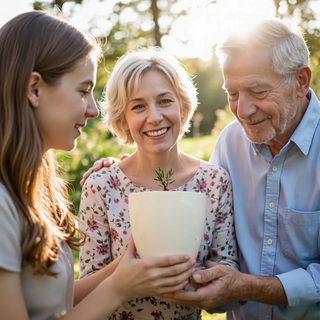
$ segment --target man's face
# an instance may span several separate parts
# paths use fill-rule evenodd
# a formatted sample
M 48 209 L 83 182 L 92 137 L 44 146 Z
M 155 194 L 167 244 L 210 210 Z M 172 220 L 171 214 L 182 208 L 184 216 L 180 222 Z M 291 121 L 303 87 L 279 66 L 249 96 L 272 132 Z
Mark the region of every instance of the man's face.
M 229 56 L 224 62 L 223 69 L 224 83 L 224 87 L 228 95 L 229 106 L 241 125 L 248 139 L 254 143 L 262 143 L 271 144 L 275 141 L 283 143 L 283 145 L 288 141 L 300 120 L 300 116 L 297 112 L 298 107 L 297 102 L 298 97 L 294 84 L 290 85 L 286 84 L 284 77 L 274 72 L 269 51 L 260 49 L 254 49 L 235 57 Z

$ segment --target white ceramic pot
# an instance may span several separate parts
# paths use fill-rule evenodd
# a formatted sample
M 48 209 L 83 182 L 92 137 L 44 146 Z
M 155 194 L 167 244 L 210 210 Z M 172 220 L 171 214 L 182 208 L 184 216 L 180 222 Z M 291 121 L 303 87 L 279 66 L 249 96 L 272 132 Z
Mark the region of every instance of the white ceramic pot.
M 132 234 L 138 253 L 140 257 L 147 257 L 180 254 L 188 254 L 192 258 L 196 258 L 204 232 L 206 212 L 206 195 L 202 193 L 175 191 L 154 191 L 150 192 L 133 193 L 129 195 L 129 212 L 131 224 Z

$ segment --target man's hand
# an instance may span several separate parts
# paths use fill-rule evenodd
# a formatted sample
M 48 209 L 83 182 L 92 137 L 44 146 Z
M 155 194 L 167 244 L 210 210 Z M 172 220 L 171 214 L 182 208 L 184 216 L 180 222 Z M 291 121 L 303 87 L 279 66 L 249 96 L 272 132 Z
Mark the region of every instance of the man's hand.
M 118 159 L 112 157 L 108 157 L 106 158 L 102 158 L 94 162 L 93 166 L 85 172 L 81 181 L 80 180 L 80 185 L 83 186 L 85 181 L 89 177 L 91 173 L 98 171 L 103 167 L 109 167 L 116 162 L 119 161 Z M 130 156 L 127 154 L 125 154 L 120 157 L 120 160 L 124 160 L 125 159 Z
M 208 262 L 208 266 L 212 268 L 197 271 L 193 274 L 191 283 L 195 282 L 196 283 L 203 286 L 195 291 L 191 291 L 185 292 L 183 291 L 157 296 L 158 299 L 165 301 L 178 303 L 184 305 L 194 305 L 205 310 L 209 310 L 231 302 L 238 301 L 239 289 L 237 283 L 242 282 L 242 274 L 233 268 L 228 266 Z
M 264 277 L 241 273 L 233 268 L 222 264 L 214 265 L 208 269 L 196 271 L 192 276 L 194 282 L 206 285 L 192 292 L 177 292 L 163 295 L 156 297 L 160 300 L 171 302 L 179 303 L 183 305 L 193 305 L 206 310 L 210 310 L 227 304 L 232 302 L 253 301 L 274 305 L 287 305 L 287 298 L 280 280 L 276 277 Z

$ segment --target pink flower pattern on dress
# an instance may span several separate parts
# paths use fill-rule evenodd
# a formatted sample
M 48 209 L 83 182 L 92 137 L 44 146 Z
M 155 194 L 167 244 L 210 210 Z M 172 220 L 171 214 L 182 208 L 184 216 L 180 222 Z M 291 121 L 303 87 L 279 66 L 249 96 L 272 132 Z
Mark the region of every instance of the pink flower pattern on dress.
M 119 190 L 118 189 L 121 185 L 121 183 L 119 179 L 117 178 L 115 178 L 111 177 L 110 179 L 110 183 L 113 187 L 115 190 Z
M 216 223 L 219 224 L 224 224 L 226 220 L 228 217 L 228 213 L 226 212 L 222 214 L 217 218 Z
M 80 228 L 88 234 L 87 242 L 80 250 L 80 278 L 86 277 L 110 263 L 124 252 L 131 236 L 131 231 L 128 206 L 128 195 L 133 192 L 151 191 L 135 184 L 122 172 L 117 163 L 108 168 L 104 168 L 90 175 L 83 188 L 80 209 Z M 231 183 L 227 172 L 216 166 L 201 161 L 199 169 L 191 180 L 174 191 L 202 192 L 207 195 L 206 223 L 204 232 L 197 258 L 197 266 L 203 266 L 207 260 L 218 261 L 222 260 L 233 266 L 237 266 L 237 257 L 234 228 Z M 157 301 L 154 297 L 135 298 L 121 306 L 110 316 L 108 320 L 136 319 L 141 318 L 157 320 L 170 319 L 184 319 L 201 320 L 201 312 L 200 308 L 183 306 L 178 304 Z
M 119 236 L 119 234 L 116 229 L 112 228 L 111 227 L 111 232 L 113 241 L 116 241 Z
M 94 231 L 98 229 L 99 228 L 98 223 L 94 220 L 89 220 L 89 229 L 90 231 Z
M 204 192 L 206 187 L 207 187 L 207 182 L 202 178 L 203 179 L 199 181 L 198 179 L 196 186 L 202 194 Z
M 104 255 L 108 253 L 109 251 L 109 245 L 107 244 L 102 244 L 96 247 L 96 248 L 99 255 Z

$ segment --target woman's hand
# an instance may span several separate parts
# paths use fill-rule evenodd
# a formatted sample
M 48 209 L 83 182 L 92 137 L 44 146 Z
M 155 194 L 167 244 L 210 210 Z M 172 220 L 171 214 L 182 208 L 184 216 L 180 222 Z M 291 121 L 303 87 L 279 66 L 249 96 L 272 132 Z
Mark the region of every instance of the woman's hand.
M 160 294 L 178 291 L 183 289 L 188 284 L 188 280 L 192 274 L 194 265 L 197 262 L 186 255 L 179 255 L 148 258 L 135 258 L 136 250 L 132 238 L 131 239 L 127 249 L 116 270 L 112 275 L 114 286 L 118 287 L 118 292 L 120 296 L 124 296 L 126 300 L 142 297 L 153 296 Z
M 118 159 L 112 157 L 108 157 L 106 158 L 102 158 L 94 162 L 93 166 L 85 172 L 81 181 L 80 180 L 80 185 L 83 186 L 86 180 L 90 175 L 93 172 L 99 171 L 102 167 L 109 167 L 116 162 L 120 160 Z M 121 156 L 120 159 L 121 160 L 125 159 L 126 158 L 130 156 L 127 154 L 125 154 Z

